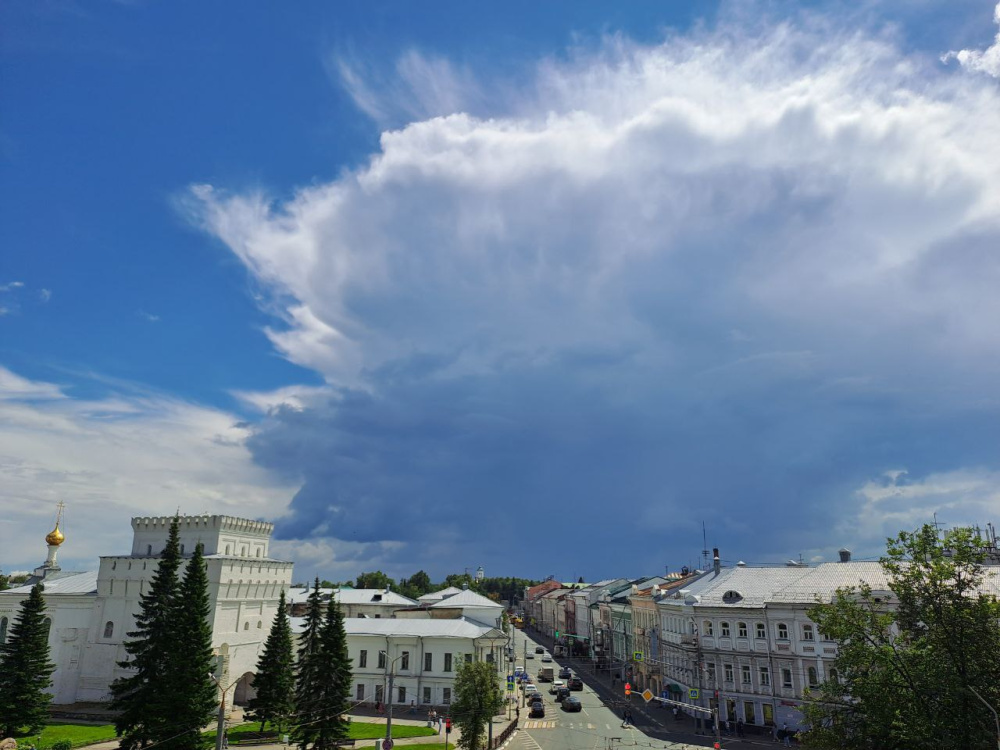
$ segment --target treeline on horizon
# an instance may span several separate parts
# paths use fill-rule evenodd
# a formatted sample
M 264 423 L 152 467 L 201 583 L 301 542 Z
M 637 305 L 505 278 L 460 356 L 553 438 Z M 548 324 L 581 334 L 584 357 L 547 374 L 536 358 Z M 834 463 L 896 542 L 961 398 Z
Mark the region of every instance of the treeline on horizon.
M 319 583 L 322 588 L 388 589 L 403 596 L 416 599 L 423 595 L 449 587 L 462 588 L 465 584 L 471 590 L 498 602 L 520 600 L 526 587 L 534 586 L 541 582 L 535 580 L 513 577 L 488 577 L 478 580 L 468 573 L 450 574 L 441 583 L 434 583 L 426 572 L 421 570 L 408 577 L 397 581 L 380 570 L 372 572 L 362 572 L 356 579 L 343 582 L 333 582 L 324 579 Z M 305 583 L 293 583 L 293 588 L 307 587 Z

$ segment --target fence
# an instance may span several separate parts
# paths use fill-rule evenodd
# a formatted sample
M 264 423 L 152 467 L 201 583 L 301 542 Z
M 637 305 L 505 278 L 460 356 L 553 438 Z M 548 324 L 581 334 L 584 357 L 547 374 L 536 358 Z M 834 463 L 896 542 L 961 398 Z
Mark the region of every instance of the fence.
M 509 738 L 517 728 L 518 720 L 516 719 L 507 726 L 498 736 L 494 738 L 491 746 L 491 750 L 495 750 L 507 741 Z

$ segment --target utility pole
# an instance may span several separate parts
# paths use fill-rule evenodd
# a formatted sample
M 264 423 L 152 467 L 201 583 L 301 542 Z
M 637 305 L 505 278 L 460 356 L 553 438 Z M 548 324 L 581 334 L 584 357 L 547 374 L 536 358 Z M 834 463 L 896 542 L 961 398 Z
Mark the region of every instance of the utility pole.
M 994 709 L 992 705 L 987 702 L 972 686 L 968 686 L 969 690 L 993 713 L 996 725 L 997 739 L 997 744 L 998 750 L 1000 750 L 1000 717 L 998 717 L 998 712 Z

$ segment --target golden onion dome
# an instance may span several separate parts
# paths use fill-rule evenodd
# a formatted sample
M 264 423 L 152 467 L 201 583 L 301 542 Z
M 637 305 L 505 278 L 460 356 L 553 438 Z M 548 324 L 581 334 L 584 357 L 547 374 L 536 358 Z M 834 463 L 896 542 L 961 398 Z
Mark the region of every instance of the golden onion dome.
M 61 545 L 65 539 L 64 534 L 60 531 L 58 523 L 57 523 L 55 528 L 45 537 L 47 544 L 55 546 Z

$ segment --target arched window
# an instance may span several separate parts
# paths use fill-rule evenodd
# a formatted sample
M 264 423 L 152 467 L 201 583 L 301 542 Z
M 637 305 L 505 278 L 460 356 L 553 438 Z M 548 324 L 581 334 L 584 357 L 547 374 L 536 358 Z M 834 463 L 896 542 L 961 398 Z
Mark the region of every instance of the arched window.
M 245 631 L 249 629 L 249 622 L 246 622 L 244 625 L 244 629 Z
M 257 629 L 261 629 L 262 627 L 262 621 L 258 621 L 257 625 Z
M 45 634 L 47 640 L 50 633 L 52 621 L 50 617 L 46 617 L 43 622 Z
M 147 546 L 147 555 L 150 556 L 152 555 L 152 546 L 153 545 L 149 544 Z
M 714 636 L 714 631 L 712 621 L 706 619 L 703 623 L 703 634 L 706 636 Z
M 2 617 L 0 620 L 0 644 L 5 643 L 7 638 L 7 633 L 9 621 L 7 617 Z
M 182 556 L 185 552 L 185 546 L 186 545 L 182 544 L 180 546 L 180 553 Z
M 808 678 L 808 682 L 810 687 L 816 687 L 818 683 L 817 671 L 815 667 L 809 667 L 807 671 Z
M 757 622 L 756 625 L 756 638 L 762 639 L 766 638 L 766 630 L 764 624 Z
M 257 550 L 257 556 L 259 559 L 262 555 L 262 551 L 259 547 Z
M 231 545 L 226 544 L 225 553 L 226 555 L 230 555 L 231 553 Z
M 104 633 L 103 638 L 112 638 L 114 631 L 114 625 L 112 621 L 108 621 L 104 628 Z
M 803 639 L 807 641 L 814 641 L 814 630 L 812 625 L 807 624 L 803 626 Z
M 720 623 L 721 637 L 730 637 L 730 623 L 725 621 Z
M 777 638 L 779 639 L 788 640 L 788 629 L 787 624 L 783 623 L 777 623 Z
M 748 628 L 746 622 L 738 622 L 738 637 L 743 638 L 748 638 Z
M 834 668 L 829 669 L 829 678 L 831 681 L 838 682 L 839 678 L 838 671 Z

